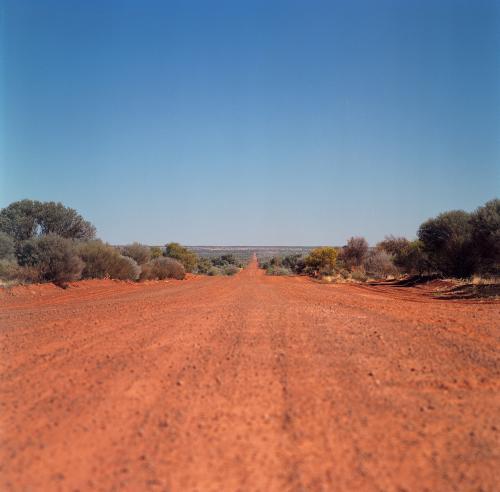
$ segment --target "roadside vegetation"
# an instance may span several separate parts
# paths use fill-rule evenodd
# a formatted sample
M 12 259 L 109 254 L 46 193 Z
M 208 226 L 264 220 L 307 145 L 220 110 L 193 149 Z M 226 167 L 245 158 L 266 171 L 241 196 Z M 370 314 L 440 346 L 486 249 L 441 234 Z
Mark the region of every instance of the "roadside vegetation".
M 210 275 L 234 275 L 244 265 L 234 254 L 199 256 L 193 250 L 174 242 L 167 243 L 164 248 L 147 246 L 136 242 L 122 246 L 113 246 L 96 238 L 96 228 L 76 211 L 59 203 L 21 200 L 0 210 L 0 280 L 4 283 L 53 282 L 60 285 L 79 279 L 106 278 L 134 281 L 173 279 L 183 279 L 188 274 Z M 369 279 L 386 279 L 404 276 L 435 276 L 461 278 L 476 276 L 487 278 L 498 278 L 500 274 L 500 199 L 493 199 L 471 213 L 463 211 L 448 211 L 427 220 L 419 227 L 415 239 L 390 236 L 371 248 L 364 237 L 351 237 L 342 248 L 323 246 L 308 250 L 308 254 L 298 253 L 273 256 L 260 263 L 269 275 L 307 275 L 317 278 L 341 281 L 365 281 Z
M 434 276 L 469 279 L 473 276 L 497 279 L 500 275 L 500 199 L 493 199 L 471 213 L 463 211 L 449 211 L 427 220 L 418 229 L 416 239 L 410 240 L 403 237 L 388 236 L 372 248 L 364 237 L 351 237 L 342 248 L 322 247 L 313 249 L 306 255 L 294 255 L 274 256 L 261 262 L 261 267 L 265 269 L 269 275 L 308 275 L 318 278 L 334 279 L 338 281 L 365 281 L 369 279 L 383 279 L 398 278 L 402 276 Z
M 81 279 L 113 279 L 133 281 L 175 279 L 182 279 L 189 273 L 212 275 L 232 275 L 238 272 L 241 266 L 232 254 L 208 259 L 198 257 L 196 253 L 174 242 L 166 244 L 164 248 L 156 246 L 151 247 L 137 242 L 123 246 L 111 246 L 96 237 L 96 228 L 75 210 L 59 203 L 22 200 L 11 204 L 0 211 L 0 279 L 2 283 L 14 283 L 51 282 L 63 286 L 69 282 Z

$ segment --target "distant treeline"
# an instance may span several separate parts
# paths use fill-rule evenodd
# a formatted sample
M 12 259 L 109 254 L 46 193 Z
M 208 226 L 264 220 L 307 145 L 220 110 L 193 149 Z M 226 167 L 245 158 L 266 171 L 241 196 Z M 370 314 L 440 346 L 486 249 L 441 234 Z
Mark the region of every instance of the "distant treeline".
M 405 274 L 412 275 L 435 274 L 447 277 L 468 278 L 475 274 L 483 276 L 498 277 L 500 273 L 500 199 L 494 199 L 470 213 L 460 210 L 445 212 L 424 222 L 417 231 L 417 239 L 412 240 L 402 237 L 387 236 L 372 249 L 364 237 L 351 237 L 345 246 L 338 248 L 328 246 L 316 248 L 307 254 L 276 255 L 268 260 L 261 261 L 261 265 L 271 275 L 305 274 L 318 277 L 325 276 L 332 276 L 363 281 L 372 278 L 378 279 Z
M 22 283 L 29 282 L 52 282 L 62 285 L 73 280 L 96 278 L 108 278 L 133 281 L 171 278 L 183 279 L 188 272 L 212 275 L 231 275 L 239 271 L 241 264 L 233 255 L 228 254 L 208 259 L 198 257 L 195 253 L 176 243 L 169 243 L 162 247 L 151 247 L 137 243 L 116 247 L 97 239 L 95 227 L 74 210 L 59 203 L 22 200 L 11 204 L 0 211 L 0 279 L 4 282 Z

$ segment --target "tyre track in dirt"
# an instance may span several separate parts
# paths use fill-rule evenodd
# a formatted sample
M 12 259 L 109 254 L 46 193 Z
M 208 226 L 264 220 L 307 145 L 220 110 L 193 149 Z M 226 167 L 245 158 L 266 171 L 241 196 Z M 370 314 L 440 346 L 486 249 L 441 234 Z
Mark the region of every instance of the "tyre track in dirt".
M 260 491 L 385 490 L 494 490 L 498 482 L 500 386 L 498 303 L 476 304 L 423 299 L 423 292 L 409 290 L 402 295 L 365 287 L 316 284 L 302 278 L 269 278 L 253 264 L 234 278 L 207 278 L 141 285 L 87 283 L 64 290 L 22 292 L 0 297 L 0 340 L 2 353 L 0 482 L 2 490 L 139 490 L 190 491 L 250 490 Z

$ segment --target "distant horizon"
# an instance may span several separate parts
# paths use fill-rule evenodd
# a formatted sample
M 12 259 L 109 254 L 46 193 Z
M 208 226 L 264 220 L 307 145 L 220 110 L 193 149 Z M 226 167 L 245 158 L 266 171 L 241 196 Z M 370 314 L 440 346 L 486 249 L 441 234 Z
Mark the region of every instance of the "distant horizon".
M 344 244 L 350 236 L 363 236 L 373 245 L 389 234 L 414 238 L 421 222 L 453 208 L 471 211 L 498 195 L 500 179 L 500 3 L 492 0 L 324 1 L 168 1 L 66 2 L 62 0 L 4 0 L 1 11 L 2 27 L 0 97 L 0 208 L 26 197 L 43 201 L 58 201 L 75 209 L 96 226 L 100 238 L 113 244 L 141 243 L 156 244 L 170 238 L 183 244 L 259 244 L 263 245 Z

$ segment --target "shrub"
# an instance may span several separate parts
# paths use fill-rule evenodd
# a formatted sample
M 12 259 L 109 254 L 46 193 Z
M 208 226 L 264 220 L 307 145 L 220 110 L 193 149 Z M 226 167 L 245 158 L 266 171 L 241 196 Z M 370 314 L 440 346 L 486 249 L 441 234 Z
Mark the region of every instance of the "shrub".
M 337 250 L 332 247 L 320 247 L 313 249 L 305 259 L 305 264 L 312 274 L 317 275 L 329 275 L 333 274 L 335 268 L 337 255 Z
M 224 275 L 228 275 L 229 276 L 234 275 L 240 271 L 240 270 L 236 265 L 230 264 L 228 264 L 221 268 Z
M 164 255 L 171 258 L 175 259 L 182 263 L 187 273 L 188 272 L 192 272 L 195 270 L 198 258 L 196 254 L 184 247 L 177 243 L 167 243 Z
M 342 248 L 340 256 L 342 261 L 347 268 L 351 269 L 354 267 L 360 266 L 368 252 L 369 247 L 367 242 L 365 238 L 361 237 L 351 237 L 347 242 L 346 246 Z
M 150 258 L 153 259 L 161 257 L 163 254 L 163 252 L 161 248 L 156 246 L 154 246 L 150 248 Z
M 363 262 L 363 265 L 366 273 L 370 276 L 377 278 L 385 278 L 390 275 L 395 275 L 398 273 L 397 269 L 393 263 L 389 254 L 381 249 L 377 249 L 368 253 Z
M 362 282 L 366 282 L 367 278 L 366 273 L 360 270 L 356 270 L 351 273 L 351 278 L 356 281 Z
M 4 260 L 0 260 L 0 279 L 4 281 L 11 281 L 23 283 L 30 282 L 36 282 L 40 280 L 39 274 L 38 270 L 34 267 L 26 266 L 21 266 L 15 261 Z
M 52 234 L 24 241 L 20 244 L 17 254 L 20 266 L 32 267 L 38 272 L 38 276 L 41 281 L 52 282 L 61 285 L 69 281 L 78 280 L 81 276 L 83 267 L 83 263 L 76 252 L 75 245 L 71 240 Z
M 296 274 L 300 274 L 304 272 L 306 265 L 304 258 L 301 254 L 292 254 L 284 257 L 281 262 L 284 268 L 285 268 Z
M 78 253 L 85 265 L 82 274 L 83 278 L 112 278 L 126 280 L 135 280 L 139 277 L 140 269 L 135 261 L 131 258 L 120 255 L 119 251 L 115 248 L 98 240 L 94 240 L 78 244 Z
M 168 278 L 181 279 L 185 279 L 185 270 L 183 265 L 178 261 L 171 258 L 161 257 L 152 260 L 143 266 L 140 277 L 142 280 L 153 279 L 163 280 Z
M 418 232 L 418 236 L 422 243 L 424 251 L 428 254 L 429 260 L 433 268 L 444 275 L 463 278 L 471 276 L 476 269 L 477 257 L 474 253 L 472 235 L 471 215 L 461 210 L 457 210 L 443 213 L 434 218 L 428 220 L 421 225 Z
M 218 276 L 222 274 L 222 273 L 221 269 L 215 266 L 213 266 L 208 270 L 207 275 L 212 276 Z
M 227 265 L 238 265 L 238 261 L 236 259 L 233 254 L 225 254 L 218 257 L 215 257 L 211 259 L 212 264 L 217 267 L 223 267 Z
M 484 206 L 480 207 L 471 215 L 472 237 L 473 248 L 477 256 L 477 268 L 480 273 L 487 273 L 500 274 L 500 199 L 494 199 L 487 202 Z
M 141 244 L 135 241 L 134 243 L 127 245 L 122 248 L 122 255 L 129 257 L 135 260 L 137 264 L 142 265 L 150 261 L 151 257 L 151 249 L 147 246 Z
M 4 232 L 0 232 L 0 260 L 15 261 L 16 256 L 15 255 L 15 242 L 13 238 Z
M 277 276 L 287 276 L 292 275 L 293 272 L 288 268 L 281 266 L 271 266 L 268 270 L 267 268 L 267 273 L 268 275 Z
M 423 244 L 420 240 L 410 241 L 403 237 L 387 236 L 382 242 L 378 243 L 377 248 L 387 252 L 391 255 L 395 266 L 403 272 L 410 274 L 417 274 L 421 275 L 425 271 L 429 269 L 428 260 L 423 248 Z
M 204 275 L 208 274 L 208 273 L 213 266 L 213 263 L 207 258 L 199 258 L 198 260 L 196 269 L 196 273 Z
M 87 240 L 95 237 L 95 227 L 87 221 L 73 209 L 54 202 L 43 202 L 28 200 L 22 200 L 13 203 L 0 211 L 0 231 L 9 235 L 17 241 L 27 240 L 42 235 L 54 234 L 65 238 Z

